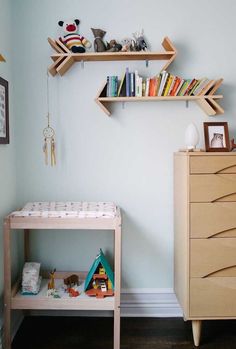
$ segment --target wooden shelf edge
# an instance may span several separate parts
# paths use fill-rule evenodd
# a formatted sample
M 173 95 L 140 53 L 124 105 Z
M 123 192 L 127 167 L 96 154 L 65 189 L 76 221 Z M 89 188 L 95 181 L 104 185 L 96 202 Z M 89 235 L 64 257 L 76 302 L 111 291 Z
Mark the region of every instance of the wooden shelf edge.
M 156 96 L 150 97 L 152 96 L 142 97 L 97 97 L 96 99 L 101 102 L 119 102 L 138 101 L 159 101 L 164 100 L 168 101 L 173 100 L 191 100 L 210 99 L 219 99 L 223 98 L 223 95 L 200 95 L 198 96 Z
M 0 54 L 0 62 L 6 62 L 5 58 Z

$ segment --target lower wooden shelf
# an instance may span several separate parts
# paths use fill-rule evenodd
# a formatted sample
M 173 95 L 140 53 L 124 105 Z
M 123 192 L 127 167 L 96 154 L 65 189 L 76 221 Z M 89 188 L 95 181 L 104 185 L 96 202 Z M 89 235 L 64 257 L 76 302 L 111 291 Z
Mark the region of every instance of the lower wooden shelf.
M 224 109 L 219 105 L 218 100 L 223 98 L 223 95 L 218 95 L 210 94 L 206 95 L 188 96 L 161 96 L 149 97 L 151 96 L 145 97 L 106 97 L 106 82 L 99 92 L 95 99 L 95 101 L 104 112 L 109 116 L 111 116 L 111 112 L 109 109 L 109 104 L 116 102 L 137 102 L 144 101 L 142 102 L 175 101 L 195 101 L 207 115 L 212 116 L 219 115 L 224 113 Z M 222 79 L 218 80 L 221 81 Z
M 70 297 L 69 294 L 63 291 L 59 292 L 61 298 L 53 298 L 47 296 L 47 291 L 48 279 L 42 279 L 42 281 L 39 293 L 36 295 L 22 295 L 19 287 L 19 283 L 13 287 L 11 302 L 11 308 L 14 309 L 44 310 L 114 310 L 115 300 L 115 296 L 109 297 L 104 297 L 103 299 L 99 299 L 95 297 L 90 297 L 85 294 L 84 289 L 84 281 L 79 285 L 78 290 L 81 294 L 77 297 Z M 58 277 L 55 281 L 56 288 L 59 288 L 63 286 L 63 279 Z M 15 294 L 14 289 L 16 292 Z

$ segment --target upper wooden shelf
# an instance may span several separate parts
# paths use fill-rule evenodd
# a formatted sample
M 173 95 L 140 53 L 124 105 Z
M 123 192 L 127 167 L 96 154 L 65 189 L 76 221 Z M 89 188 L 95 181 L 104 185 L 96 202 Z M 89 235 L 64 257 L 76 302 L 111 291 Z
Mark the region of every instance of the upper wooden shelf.
M 79 54 L 75 54 L 70 51 L 60 40 L 52 40 L 51 38 L 47 38 L 49 43 L 56 53 L 51 56 L 53 63 L 48 69 L 51 75 L 54 76 L 58 73 L 62 76 L 72 66 L 74 62 L 83 61 L 120 61 L 141 60 L 145 61 L 154 60 L 163 60 L 167 61 L 161 70 L 165 70 L 171 63 L 175 58 L 177 53 L 176 49 L 168 37 L 164 37 L 162 44 L 164 51 L 162 52 L 150 52 L 146 51 L 132 52 L 88 52 Z
M 5 62 L 5 61 L 4 57 L 0 54 L 0 62 Z

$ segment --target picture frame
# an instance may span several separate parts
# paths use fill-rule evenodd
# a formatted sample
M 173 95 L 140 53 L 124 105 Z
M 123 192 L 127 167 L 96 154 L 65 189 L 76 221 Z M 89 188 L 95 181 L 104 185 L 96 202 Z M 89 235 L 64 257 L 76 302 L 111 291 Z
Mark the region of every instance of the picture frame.
M 228 152 L 231 150 L 230 145 L 228 126 L 228 122 L 204 122 L 204 134 L 206 151 L 209 152 Z
M 8 81 L 0 77 L 0 144 L 9 144 L 9 98 L 8 85 Z

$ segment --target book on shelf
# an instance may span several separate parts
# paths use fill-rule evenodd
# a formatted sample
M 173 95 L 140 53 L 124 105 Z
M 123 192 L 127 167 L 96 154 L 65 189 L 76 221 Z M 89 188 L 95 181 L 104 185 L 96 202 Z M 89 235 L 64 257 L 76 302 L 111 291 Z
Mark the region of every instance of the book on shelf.
M 146 88 L 146 79 L 143 79 L 142 84 L 142 96 L 145 96 Z
M 184 96 L 185 92 L 186 91 L 188 87 L 191 82 L 191 79 L 184 79 L 184 81 L 178 93 L 178 96 Z
M 125 79 L 126 75 L 125 72 L 122 76 L 122 77 L 119 84 L 117 95 L 118 97 L 120 96 L 124 96 L 125 94 L 124 89 L 125 83 Z
M 160 74 L 160 83 L 158 91 L 158 96 L 162 96 L 162 94 L 165 84 L 166 80 L 168 76 L 168 75 L 167 71 L 162 71 Z
M 189 95 L 189 94 L 196 82 L 196 81 L 195 77 L 194 79 L 190 80 L 190 82 L 187 88 L 184 93 L 185 96 Z
M 167 97 L 168 95 L 169 97 L 172 90 L 174 85 L 177 78 L 177 77 L 172 75 L 172 80 L 167 93 Z
M 125 79 L 126 83 L 126 96 L 129 97 L 130 97 L 130 80 L 129 69 L 127 66 L 126 71 L 126 75 Z
M 150 78 L 146 78 L 145 92 L 144 96 L 147 96 L 145 97 L 149 96 L 149 90 L 150 82 Z
M 107 97 L 115 97 L 117 96 L 118 82 L 118 76 L 107 76 L 107 82 L 106 93 Z
M 178 96 L 178 94 L 183 85 L 185 81 L 185 80 L 181 78 L 178 86 L 174 95 L 174 96 Z
M 172 86 L 173 77 L 174 79 L 173 75 L 169 75 L 166 81 L 165 87 L 163 92 L 163 96 L 167 96 L 169 92 L 170 88 L 171 84 Z
M 175 96 L 178 88 L 180 84 L 181 80 L 180 78 L 176 76 L 176 78 L 175 78 L 173 86 L 171 90 L 170 91 L 170 96 Z
M 138 97 L 142 97 L 142 84 L 143 80 L 142 77 L 140 77 L 137 70 L 135 70 L 135 96 Z
M 195 96 L 199 94 L 202 89 L 208 84 L 209 80 L 210 79 L 204 78 L 202 79 L 201 79 L 197 87 L 194 89 L 193 94 L 194 96 L 195 94 Z
M 147 94 L 151 97 L 156 96 L 155 92 L 157 83 L 156 78 L 150 78 L 149 90 L 149 94 Z
M 204 95 L 214 86 L 215 82 L 215 80 L 211 80 L 206 84 L 207 85 L 200 90 L 198 94 L 200 95 Z
M 130 84 L 130 96 L 134 97 L 135 95 L 135 75 L 132 71 L 130 74 L 129 72 Z
M 117 75 L 107 76 L 107 80 L 106 93 L 107 97 L 115 97 L 119 96 L 126 97 L 160 97 L 173 96 L 171 97 L 180 96 L 198 96 L 212 94 L 214 93 L 216 89 L 222 81 L 222 79 L 218 80 L 211 80 L 205 77 L 200 79 L 193 78 L 191 79 L 185 79 L 171 74 L 166 71 L 162 71 L 156 76 L 144 78 L 145 77 L 140 76 L 137 70 L 130 72 L 128 66 L 120 79 L 119 83 Z

